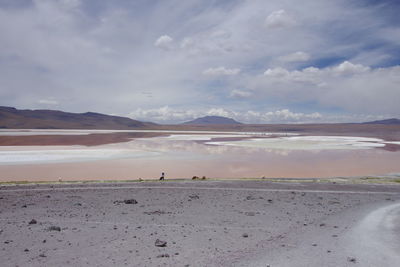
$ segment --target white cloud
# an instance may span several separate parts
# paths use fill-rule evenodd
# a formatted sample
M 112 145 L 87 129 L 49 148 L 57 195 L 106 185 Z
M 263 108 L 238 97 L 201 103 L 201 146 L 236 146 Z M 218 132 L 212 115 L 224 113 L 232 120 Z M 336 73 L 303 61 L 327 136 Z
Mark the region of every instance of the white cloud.
M 371 114 L 394 114 L 389 116 L 395 116 L 398 105 L 397 100 L 400 99 L 400 92 L 397 87 L 400 83 L 400 66 L 372 69 L 370 67 L 346 61 L 336 66 L 323 68 L 308 67 L 302 70 L 296 70 L 292 71 L 282 68 L 267 69 L 263 76 L 247 80 L 248 88 L 257 94 L 260 98 L 269 96 L 287 103 L 300 103 L 304 101 L 311 101 L 316 103 L 320 106 L 338 108 L 355 113 L 366 113 L 366 111 Z
M 237 68 L 229 69 L 226 68 L 222 66 L 221 67 L 213 68 L 209 68 L 203 71 L 203 75 L 216 76 L 231 76 L 239 74 L 241 70 Z
M 241 122 L 250 123 L 281 123 L 286 122 L 295 123 L 314 122 L 318 122 L 324 119 L 324 116 L 317 112 L 311 113 L 305 113 L 293 112 L 287 109 L 266 112 L 254 111 L 250 110 L 241 112 L 229 110 L 224 108 L 211 108 L 207 110 L 199 110 L 187 109 L 183 110 L 175 109 L 166 106 L 155 109 L 147 109 L 149 110 L 139 109 L 130 113 L 129 116 L 135 119 L 147 121 L 152 121 L 160 123 L 180 123 L 204 116 L 220 116 L 232 118 Z
M 348 61 L 344 61 L 344 62 L 337 66 L 331 69 L 333 71 L 340 74 L 353 74 L 366 72 L 370 70 L 370 68 L 366 66 L 364 66 L 360 64 L 354 64 Z
M 262 116 L 265 121 L 275 122 L 276 121 L 290 122 L 291 121 L 295 122 L 308 121 L 315 121 L 322 118 L 322 116 L 320 113 L 316 112 L 308 114 L 291 112 L 290 110 L 286 109 L 281 109 L 283 110 L 278 110 L 274 112 L 268 112 L 264 114 Z
M 300 51 L 280 57 L 280 60 L 286 62 L 302 62 L 307 61 L 310 59 L 310 55 L 307 53 Z
M 206 113 L 207 116 L 215 116 L 230 117 L 234 114 L 233 112 L 226 110 L 222 108 L 213 108 L 209 110 Z
M 155 41 L 154 45 L 159 48 L 167 50 L 172 49 L 173 42 L 173 38 L 167 35 L 162 35 Z
M 288 15 L 285 10 L 281 9 L 282 10 L 273 11 L 270 15 L 269 14 L 265 20 L 265 27 L 272 29 L 283 28 L 287 27 L 292 26 L 295 24 L 295 20 Z
M 232 90 L 230 94 L 230 97 L 235 98 L 247 98 L 252 96 L 253 95 L 252 92 L 240 90 L 234 89 L 236 90 Z
M 279 67 L 276 68 L 268 69 L 264 72 L 264 76 L 273 77 L 285 77 L 289 75 L 290 74 L 289 71 L 283 68 Z

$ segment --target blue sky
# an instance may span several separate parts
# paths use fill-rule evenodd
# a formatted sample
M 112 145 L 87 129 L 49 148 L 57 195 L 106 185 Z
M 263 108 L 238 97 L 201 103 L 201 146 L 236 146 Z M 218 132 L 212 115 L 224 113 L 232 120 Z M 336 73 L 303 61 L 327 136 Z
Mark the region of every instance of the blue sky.
M 238 1 L 184 0 L 136 1 L 120 0 L 108 1 L 86 0 L 0 0 L 0 105 L 37 109 L 57 109 L 74 112 L 93 111 L 164 123 L 175 123 L 206 115 L 228 116 L 244 122 L 264 123 L 287 122 L 340 122 L 361 121 L 400 116 L 398 104 L 400 97 L 400 5 L 398 1 L 358 0 L 305 0 L 300 2 L 293 0 L 244 0 Z

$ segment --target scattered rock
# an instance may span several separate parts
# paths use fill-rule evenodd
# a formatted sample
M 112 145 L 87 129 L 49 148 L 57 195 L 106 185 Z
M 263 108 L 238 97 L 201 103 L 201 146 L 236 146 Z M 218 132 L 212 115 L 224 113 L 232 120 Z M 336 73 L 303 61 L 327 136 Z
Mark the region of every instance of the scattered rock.
M 357 263 L 356 258 L 352 257 L 348 257 L 347 260 L 349 262 L 356 263 L 356 261 Z
M 127 199 L 123 200 L 119 200 L 112 202 L 115 204 L 123 204 L 121 203 L 128 204 L 137 204 L 138 202 L 134 199 Z
M 256 200 L 256 198 L 250 195 L 246 197 L 246 200 Z
M 123 201 L 125 204 L 137 204 L 138 202 L 134 199 L 127 199 Z
M 318 226 L 323 227 L 327 224 L 323 223 L 322 223 Z
M 243 233 L 245 234 L 242 234 L 243 239 L 244 238 L 248 238 L 248 234 L 247 233 Z
M 157 210 L 155 211 L 143 212 L 144 214 L 149 215 L 158 215 L 169 214 L 172 212 L 166 212 L 161 210 Z
M 34 219 L 32 219 L 29 223 L 29 225 L 36 224 L 37 224 L 37 221 Z
M 189 195 L 189 198 L 192 199 L 199 199 L 199 196 L 195 194 L 191 195 Z
M 39 257 L 47 257 L 44 253 L 40 253 L 42 254 L 39 254 Z
M 23 207 L 21 208 L 27 208 L 27 205 L 25 204 L 21 206 Z
M 313 244 L 311 245 L 315 247 L 318 245 L 315 243 Z
M 155 246 L 160 247 L 166 247 L 167 246 L 167 242 L 165 241 L 164 241 L 157 239 L 155 242 Z
M 24 252 L 29 252 L 29 249 L 24 249 Z
M 58 226 L 50 226 L 48 229 L 48 231 L 61 231 L 61 228 Z
M 165 253 L 166 254 L 161 254 L 156 257 L 159 258 L 165 258 L 163 257 L 167 258 L 170 257 L 169 254 Z
M 266 200 L 270 203 L 272 203 L 274 201 L 271 199 Z

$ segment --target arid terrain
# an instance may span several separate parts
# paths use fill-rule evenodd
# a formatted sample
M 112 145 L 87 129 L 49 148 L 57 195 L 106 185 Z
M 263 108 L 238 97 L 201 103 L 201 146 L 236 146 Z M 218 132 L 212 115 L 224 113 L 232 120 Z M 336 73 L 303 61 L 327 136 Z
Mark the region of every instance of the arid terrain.
M 1 238 L 0 251 L 3 266 L 207 266 L 398 266 L 400 258 L 398 254 L 399 244 L 398 233 L 400 185 L 347 185 L 336 183 L 274 183 L 266 181 L 193 181 L 169 182 L 158 182 L 104 184 L 36 185 L 4 186 L 0 188 L 0 234 Z M 395 224 L 387 224 L 388 220 Z

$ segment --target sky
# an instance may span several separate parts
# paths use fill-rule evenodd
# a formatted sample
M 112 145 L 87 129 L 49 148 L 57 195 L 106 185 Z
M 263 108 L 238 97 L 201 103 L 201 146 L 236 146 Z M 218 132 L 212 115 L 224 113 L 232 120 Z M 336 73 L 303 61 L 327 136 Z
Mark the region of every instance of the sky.
M 257 123 L 359 122 L 400 116 L 400 0 L 302 0 L 258 0 L 23 0 L 0 0 L 0 105 L 26 109 L 54 109 L 72 112 L 85 112 L 90 111 L 129 117 L 135 119 L 160 123 L 177 123 L 208 115 L 227 116 L 242 122 Z

